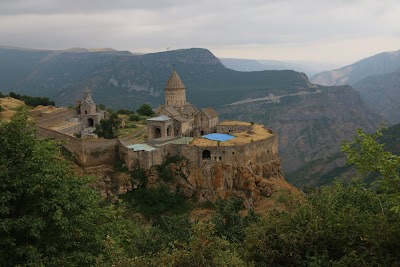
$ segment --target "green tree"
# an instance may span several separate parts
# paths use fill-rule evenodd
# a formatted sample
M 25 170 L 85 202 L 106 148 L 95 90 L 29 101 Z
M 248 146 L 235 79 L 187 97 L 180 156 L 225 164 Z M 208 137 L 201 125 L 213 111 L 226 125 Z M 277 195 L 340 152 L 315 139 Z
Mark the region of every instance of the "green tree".
M 141 119 L 142 118 L 138 115 L 136 114 L 132 114 L 129 116 L 129 120 L 132 121 L 137 122 L 135 121 L 140 121 Z
M 121 109 L 117 111 L 117 114 L 121 114 L 126 115 L 134 114 L 134 111 L 133 111 L 126 109 Z
M 97 257 L 104 253 L 104 241 L 111 226 L 111 220 L 116 217 L 116 211 L 110 206 L 104 206 L 97 193 L 87 186 L 88 178 L 76 177 L 71 168 L 65 161 L 60 160 L 59 147 L 52 141 L 35 139 L 33 129 L 27 122 L 27 114 L 17 113 L 10 122 L 0 122 L 0 186 L 1 190 L 0 205 L 0 261 L 3 266 L 29 265 L 36 266 L 86 266 L 93 265 Z
M 103 138 L 110 139 L 116 138 L 118 135 L 118 130 L 121 122 L 116 113 L 111 113 L 108 119 L 102 119 L 99 124 L 95 125 L 95 129 L 94 133 Z
M 154 113 L 150 105 L 148 104 L 143 104 L 138 110 L 137 108 L 137 112 L 139 115 L 148 116 L 152 116 Z
M 98 104 L 97 106 L 99 109 L 104 111 L 105 109 L 106 111 L 106 106 L 103 104 Z
M 258 222 L 258 215 L 257 217 L 251 209 L 248 216 L 242 216 L 239 212 L 244 208 L 243 204 L 243 200 L 237 197 L 231 197 L 226 200 L 218 199 L 215 204 L 216 211 L 212 219 L 215 226 L 215 231 L 218 235 L 227 239 L 232 242 L 238 243 L 243 242 L 245 229 L 252 223 Z
M 274 211 L 260 223 L 251 225 L 246 231 L 245 248 L 245 254 L 248 260 L 254 262 L 258 266 L 398 266 L 400 262 L 400 256 L 398 252 L 398 241 L 400 237 L 400 218 L 389 211 L 391 199 L 388 195 L 378 195 L 371 189 L 366 188 L 362 182 L 357 180 L 347 184 L 337 181 L 333 185 L 324 187 L 307 197 L 307 201 L 301 202 L 290 211 Z
M 397 203 L 391 209 L 397 213 L 400 213 L 400 176 L 399 172 L 400 162 L 400 157 L 384 150 L 384 144 L 380 144 L 377 140 L 382 136 L 382 132 L 379 130 L 373 134 L 366 134 L 359 130 L 357 132 L 357 136 L 353 142 L 344 142 L 342 146 L 342 151 L 346 153 L 348 163 L 352 164 L 356 167 L 357 171 L 361 177 L 365 177 L 369 174 L 373 174 L 377 176 L 377 180 L 374 184 L 377 186 L 379 191 L 391 194 L 397 199 Z

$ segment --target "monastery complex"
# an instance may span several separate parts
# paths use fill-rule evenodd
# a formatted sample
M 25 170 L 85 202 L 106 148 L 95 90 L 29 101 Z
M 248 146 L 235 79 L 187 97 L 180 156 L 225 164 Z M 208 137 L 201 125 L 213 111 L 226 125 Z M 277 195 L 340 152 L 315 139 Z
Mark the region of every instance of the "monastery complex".
M 153 166 L 162 164 L 170 157 L 184 158 L 190 166 L 190 170 L 181 175 L 186 188 L 190 188 L 188 196 L 197 193 L 209 196 L 217 188 L 238 188 L 253 183 L 256 189 L 256 180 L 259 182 L 268 177 L 281 177 L 280 162 L 278 154 L 278 139 L 277 134 L 261 125 L 246 122 L 234 121 L 219 122 L 217 112 L 211 108 L 199 109 L 186 101 L 186 88 L 175 69 L 165 85 L 165 103 L 155 110 L 156 117 L 147 118 L 147 140 L 141 143 L 127 143 L 119 139 L 103 139 L 95 137 L 79 139 L 73 136 L 77 134 L 93 136 L 93 127 L 108 115 L 104 112 L 98 109 L 92 98 L 89 89 L 84 91 L 83 100 L 77 101 L 74 108 L 60 108 L 56 109 L 49 107 L 33 110 L 31 114 L 35 117 L 38 137 L 55 139 L 64 142 L 64 146 L 82 167 L 91 167 L 106 164 L 112 164 L 117 160 L 122 161 L 129 170 L 143 169 L 149 172 Z M 250 182 L 243 183 L 244 179 L 250 179 Z M 234 177 L 238 177 L 235 186 Z

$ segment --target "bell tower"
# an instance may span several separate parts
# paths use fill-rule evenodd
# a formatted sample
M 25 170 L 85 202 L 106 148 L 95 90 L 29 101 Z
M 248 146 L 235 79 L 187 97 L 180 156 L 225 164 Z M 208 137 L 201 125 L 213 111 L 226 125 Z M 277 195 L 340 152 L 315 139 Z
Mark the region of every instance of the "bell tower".
M 169 78 L 165 87 L 165 106 L 172 106 L 178 110 L 181 111 L 184 106 L 186 103 L 186 90 L 185 86 L 174 68 L 172 73 Z

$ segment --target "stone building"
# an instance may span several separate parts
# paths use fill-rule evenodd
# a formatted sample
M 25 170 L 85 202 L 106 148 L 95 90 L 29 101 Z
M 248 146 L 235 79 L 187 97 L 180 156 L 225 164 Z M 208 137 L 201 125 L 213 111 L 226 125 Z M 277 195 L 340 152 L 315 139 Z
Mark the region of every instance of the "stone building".
M 100 123 L 100 120 L 105 118 L 105 112 L 98 108 L 92 98 L 90 89 L 86 88 L 83 93 L 83 100 L 77 100 L 74 108 L 66 108 L 64 107 L 58 108 L 50 106 L 39 106 L 30 112 L 33 117 L 35 117 L 35 121 L 36 125 L 42 127 L 60 132 L 66 134 L 72 135 L 76 134 L 87 135 L 94 135 L 93 132 L 95 128 L 95 125 Z
M 210 107 L 199 110 L 193 105 L 186 101 L 186 88 L 175 69 L 174 69 L 165 86 L 165 104 L 158 107 L 156 111 L 157 117 L 151 118 L 147 120 L 148 138 L 149 140 L 161 138 L 171 138 L 183 136 L 189 136 L 194 137 L 215 132 L 218 121 L 218 116 L 214 109 Z
M 97 124 L 99 124 L 101 119 L 104 119 L 104 111 L 101 111 L 96 105 L 93 100 L 91 96 L 91 92 L 89 88 L 84 89 L 84 95 L 83 100 L 79 101 L 77 101 L 78 106 L 77 107 L 80 120 L 82 124 L 82 129 L 88 128 L 92 128 Z

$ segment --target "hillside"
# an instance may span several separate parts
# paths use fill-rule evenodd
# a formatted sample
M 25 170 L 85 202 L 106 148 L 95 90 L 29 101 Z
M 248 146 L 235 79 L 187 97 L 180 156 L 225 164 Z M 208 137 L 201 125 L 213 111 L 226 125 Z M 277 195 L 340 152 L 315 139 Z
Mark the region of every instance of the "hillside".
M 58 105 L 71 105 L 80 96 L 84 86 L 92 87 L 94 99 L 99 103 L 103 103 L 112 108 L 135 108 L 145 102 L 157 105 L 163 101 L 163 90 L 171 70 L 174 65 L 187 86 L 187 96 L 190 101 L 199 106 L 225 104 L 239 100 L 243 97 L 243 92 L 256 95 L 265 90 L 282 90 L 286 92 L 292 92 L 309 87 L 306 75 L 292 71 L 270 71 L 245 73 L 235 71 L 225 68 L 215 56 L 205 49 L 188 49 L 141 55 L 122 55 L 105 52 L 86 52 L 19 50 L 0 48 L 0 71 L 5 69 L 0 77 L 0 88 L 6 92 L 12 91 L 34 95 L 46 96 L 56 100 Z M 7 69 L 11 61 L 15 66 L 11 69 Z
M 353 64 L 337 69 L 330 71 L 328 71 L 317 74 L 310 78 L 310 81 L 317 84 L 329 86 L 334 85 L 343 85 L 347 84 L 352 85 L 356 83 L 364 78 L 372 75 L 376 75 L 388 73 L 392 72 L 400 68 L 400 50 L 397 51 L 380 53 L 370 57 L 361 60 Z
M 335 178 L 340 177 L 347 178 L 355 175 L 356 171 L 352 166 L 346 164 L 346 158 L 345 154 L 341 152 L 338 152 L 329 157 L 317 159 L 312 161 L 289 173 L 285 176 L 287 180 L 298 188 L 302 189 L 308 186 L 314 187 L 331 184 Z M 379 143 L 384 144 L 384 149 L 396 155 L 400 155 L 400 124 L 396 124 L 382 131 L 383 135 L 379 140 Z M 366 182 L 370 182 L 374 180 L 374 176 L 368 176 Z
M 334 87 L 324 87 L 320 86 L 314 88 L 314 93 L 293 95 L 283 97 L 271 96 L 269 100 L 262 100 L 240 104 L 221 107 L 218 111 L 221 116 L 229 119 L 233 118 L 241 120 L 257 122 L 277 131 L 279 135 L 279 147 L 284 169 L 286 173 L 294 170 L 306 163 L 317 159 L 329 157 L 338 152 L 341 140 L 350 140 L 358 127 L 368 132 L 373 131 L 382 119 L 368 108 L 355 90 L 348 86 Z
M 400 123 L 400 114 L 399 110 L 400 102 L 400 68 L 397 71 L 386 74 L 369 76 L 359 81 L 352 86 L 358 91 L 359 91 L 365 102 L 378 114 L 382 115 L 386 119 L 392 123 Z
M 9 121 L 13 115 L 17 112 L 18 109 L 25 105 L 26 104 L 22 101 L 9 97 L 3 97 L 5 98 L 0 97 L 0 103 L 1 109 L 0 116 L 0 120 L 4 120 Z
M 233 70 L 240 71 L 252 71 L 275 70 L 294 70 L 298 72 L 303 72 L 309 76 L 314 75 L 322 71 L 334 68 L 334 65 L 325 63 L 309 62 L 299 62 L 268 60 L 242 59 L 236 58 L 219 58 L 222 64 L 226 67 Z

